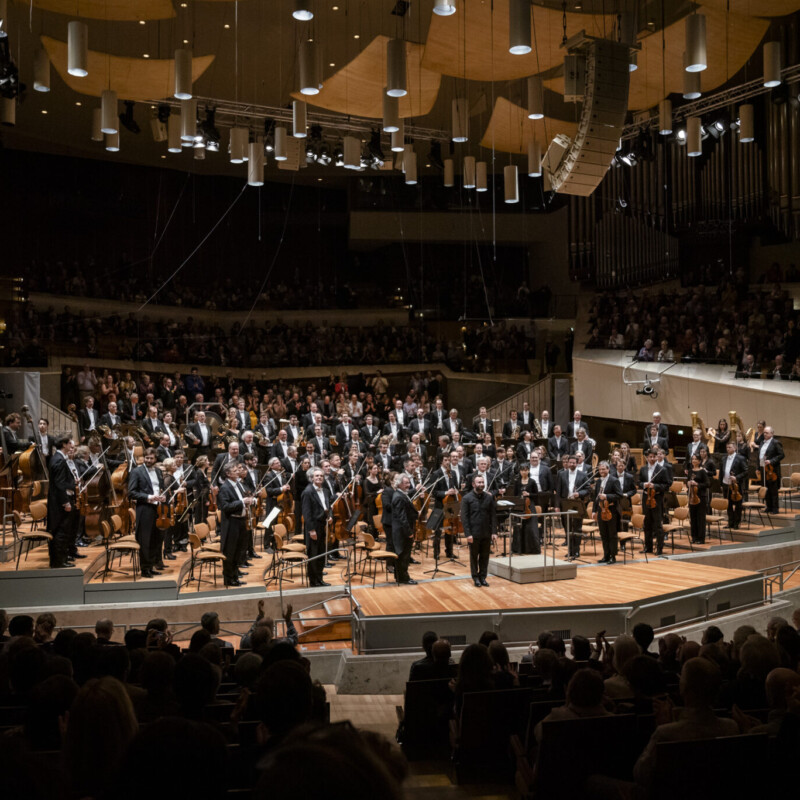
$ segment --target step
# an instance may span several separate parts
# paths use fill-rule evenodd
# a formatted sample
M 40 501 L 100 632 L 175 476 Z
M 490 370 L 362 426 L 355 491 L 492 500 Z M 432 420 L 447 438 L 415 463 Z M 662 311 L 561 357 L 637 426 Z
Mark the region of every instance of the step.
M 329 616 L 336 616 L 349 617 L 351 614 L 351 604 L 348 598 L 332 598 L 324 603 L 323 607 Z
M 331 622 L 326 624 L 322 624 L 318 621 L 309 620 L 311 621 L 301 622 L 297 625 L 298 637 L 301 643 L 329 641 L 335 641 L 350 640 L 352 637 L 352 630 L 349 622 Z

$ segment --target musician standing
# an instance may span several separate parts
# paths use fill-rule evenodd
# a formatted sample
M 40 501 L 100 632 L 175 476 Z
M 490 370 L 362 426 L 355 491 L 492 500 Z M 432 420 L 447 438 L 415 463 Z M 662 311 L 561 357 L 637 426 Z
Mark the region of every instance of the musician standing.
M 739 528 L 742 515 L 742 504 L 746 496 L 747 486 L 748 463 L 744 457 L 737 453 L 737 443 L 729 439 L 726 445 L 726 458 L 722 461 L 720 469 L 723 497 L 728 500 L 728 507 L 727 511 L 729 528 L 734 530 Z M 732 483 L 735 479 L 737 486 L 738 501 L 733 499 Z
M 541 547 L 539 538 L 536 508 L 536 500 L 539 493 L 539 488 L 535 479 L 531 477 L 531 465 L 522 463 L 519 468 L 519 474 L 514 480 L 511 491 L 513 495 L 530 501 L 530 510 L 531 516 L 522 520 L 519 528 L 515 528 L 512 537 L 511 552 L 517 554 L 541 554 Z
M 212 488 L 208 476 L 209 461 L 207 455 L 199 455 L 195 461 L 195 467 L 187 481 L 187 485 L 192 495 L 191 501 L 194 523 L 205 523 L 208 515 L 209 498 Z M 180 549 L 186 549 L 182 545 Z
M 664 495 L 670 485 L 669 479 L 665 469 L 659 466 L 656 462 L 657 453 L 653 450 L 647 452 L 647 463 L 640 468 L 638 475 L 637 483 L 642 492 L 642 504 L 644 516 L 645 553 L 652 553 L 654 535 L 656 542 L 656 555 L 661 556 L 663 552 L 664 533 L 663 526 L 663 503 Z M 654 507 L 650 506 L 650 499 L 647 492 L 653 488 L 654 499 Z
M 441 468 L 433 473 L 434 485 L 432 491 L 434 499 L 434 514 L 440 518 L 434 532 L 434 559 L 439 560 L 441 549 L 441 543 L 444 509 L 444 501 L 446 497 L 455 498 L 459 493 L 459 487 L 456 479 L 452 472 L 449 461 L 444 461 Z M 454 535 L 445 535 L 445 556 L 449 559 L 454 558 Z
M 400 474 L 395 478 L 391 503 L 392 534 L 394 542 L 394 549 L 398 556 L 395 568 L 395 579 L 398 584 L 406 584 L 415 585 L 416 581 L 410 578 L 408 571 L 414 539 L 415 529 L 418 513 L 408 494 L 411 485 L 408 476 L 404 474 Z
M 620 524 L 619 502 L 621 495 L 621 488 L 617 478 L 610 474 L 608 461 L 603 461 L 598 464 L 598 477 L 595 482 L 594 491 L 595 500 L 594 509 L 594 514 L 598 527 L 603 549 L 603 556 L 598 563 L 615 563 L 618 550 L 618 532 Z M 612 514 L 609 520 L 603 518 L 603 512 Z M 604 507 L 607 502 L 609 510 L 606 512 Z
M 584 502 L 588 496 L 591 485 L 586 473 L 577 469 L 577 457 L 569 456 L 567 463 L 567 469 L 560 471 L 557 476 L 557 493 L 560 498 Z M 582 532 L 582 526 L 583 512 L 565 517 L 565 528 L 572 532 L 567 535 L 568 552 L 568 558 L 572 559 L 580 557 L 580 544 Z
M 768 490 L 765 498 L 767 514 L 779 514 L 779 490 L 781 478 L 781 462 L 785 456 L 782 445 L 775 437 L 772 426 L 765 426 L 763 433 L 763 441 L 759 448 L 758 460 L 763 483 Z M 772 472 L 770 477 L 767 472 Z M 772 469 L 768 470 L 769 465 Z
M 223 565 L 224 586 L 240 586 L 239 575 L 239 566 L 241 551 L 245 544 L 245 518 L 247 507 L 257 502 L 255 497 L 246 497 L 239 478 L 244 466 L 232 461 L 224 469 L 226 479 L 219 488 L 218 503 L 221 514 L 221 551 L 225 558 Z
M 144 451 L 144 463 L 136 468 L 130 473 L 128 487 L 128 497 L 136 502 L 136 520 L 135 535 L 140 547 L 140 563 L 143 578 L 151 578 L 160 573 L 154 569 L 160 557 L 161 538 L 156 527 L 158 503 L 165 502 L 164 489 L 164 479 L 160 470 L 156 468 L 156 450 L 151 447 Z
M 477 473 L 473 476 L 472 490 L 463 497 L 461 509 L 462 523 L 466 539 L 470 548 L 470 561 L 471 575 L 476 587 L 487 587 L 488 564 L 491 545 L 497 538 L 497 524 L 495 500 L 486 490 L 486 480 L 483 473 Z
M 307 557 L 311 559 L 326 552 L 327 542 L 326 521 L 329 513 L 330 503 L 323 486 L 324 480 L 323 470 L 319 468 L 313 468 L 311 482 L 302 494 L 302 511 Z M 323 561 L 320 557 L 307 562 L 308 584 L 313 587 L 330 586 L 323 579 Z
M 707 506 L 710 481 L 708 473 L 703 467 L 701 456 L 697 453 L 691 456 L 690 468 L 687 472 L 687 488 L 690 492 L 689 507 L 691 538 L 692 543 L 705 543 Z M 695 492 L 697 499 L 693 503 Z
M 47 503 L 47 526 L 52 535 L 52 539 L 48 544 L 50 568 L 57 569 L 75 565 L 69 559 L 69 548 L 74 542 L 79 514 L 76 501 L 77 472 L 70 468 L 69 459 L 74 448 L 74 443 L 68 435 L 58 439 L 56 443 L 56 452 L 51 459 Z

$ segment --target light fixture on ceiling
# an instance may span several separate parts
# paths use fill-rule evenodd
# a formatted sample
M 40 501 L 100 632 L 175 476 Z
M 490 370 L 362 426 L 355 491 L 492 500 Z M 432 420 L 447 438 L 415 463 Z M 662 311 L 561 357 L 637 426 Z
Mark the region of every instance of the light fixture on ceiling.
M 0 0 L 0 39 L 8 37 L 7 0 Z
M 191 99 L 193 95 L 192 88 L 192 50 L 185 48 L 175 49 L 174 66 L 174 75 L 175 79 L 174 98 L 181 100 L 187 100 Z
M 230 129 L 229 147 L 230 151 L 229 157 L 231 163 L 243 163 L 250 154 L 246 152 L 248 148 L 249 132 L 248 128 L 237 126 Z
M 141 130 L 133 115 L 133 111 L 135 102 L 127 99 L 124 103 L 125 109 L 123 113 L 119 115 L 120 122 L 127 130 L 134 134 L 139 134 Z
M 264 140 L 265 152 L 274 152 L 274 129 L 275 125 L 274 120 L 270 118 L 266 118 L 264 121 Z
M 448 188 L 453 187 L 454 185 L 454 162 L 452 158 L 444 159 L 443 185 Z
M 435 0 L 433 11 L 436 14 L 440 16 L 449 16 L 456 13 L 456 5 L 455 0 Z
M 180 115 L 181 121 L 181 140 L 184 142 L 194 143 L 197 133 L 197 102 L 195 99 L 181 100 L 181 111 Z
M 692 13 L 686 17 L 685 28 L 685 43 L 686 61 L 685 70 L 689 72 L 698 72 L 707 69 L 706 17 L 702 14 Z
M 476 159 L 472 156 L 465 156 L 463 160 L 463 169 L 462 184 L 464 189 L 474 189 L 476 185 Z
M 528 107 L 528 118 L 533 119 L 541 119 L 544 117 L 543 96 L 543 83 L 541 77 L 537 76 L 532 76 L 527 79 Z
M 68 37 L 67 41 L 68 57 L 68 73 L 73 76 L 78 77 L 84 77 L 88 75 L 88 27 L 85 22 L 77 21 L 71 21 L 68 25 Z
M 323 143 L 320 147 L 318 153 L 317 162 L 322 165 L 326 166 L 331 164 L 332 158 L 328 145 Z
M 702 155 L 702 140 L 701 119 L 698 117 L 689 117 L 686 121 L 686 132 L 687 156 L 692 157 L 697 157 Z
M 686 129 L 680 129 L 675 133 L 677 144 L 682 145 L 686 144 Z
M 276 161 L 285 161 L 288 159 L 287 146 L 287 129 L 283 126 L 276 126 L 274 132 L 274 157 Z
M 514 54 L 526 54 L 531 52 L 531 13 L 530 0 L 510 0 L 509 5 L 509 53 Z
M 356 136 L 348 135 L 343 138 L 343 146 L 344 166 L 346 169 L 357 170 L 361 168 L 361 152 L 360 141 Z
M 739 141 L 742 143 L 749 143 L 754 141 L 754 108 L 752 104 L 743 104 L 739 109 Z
M 113 134 L 118 132 L 117 101 L 117 93 L 113 90 L 107 89 L 102 91 L 101 99 L 102 121 L 102 132 L 105 134 Z
M 167 136 L 168 145 L 167 149 L 169 153 L 180 153 L 182 149 L 181 134 L 181 117 L 177 114 L 170 114 L 168 121 L 168 138 Z
M 91 140 L 99 142 L 103 141 L 104 134 L 102 130 L 102 113 L 100 108 L 94 108 L 92 114 Z
M 264 152 L 263 141 L 257 140 L 248 144 L 248 175 L 247 182 L 249 186 L 259 187 L 264 185 Z
M 528 145 L 528 175 L 531 177 L 540 177 L 542 173 L 541 165 L 542 157 L 541 143 L 537 140 L 531 140 Z
M 318 94 L 322 87 L 319 52 L 314 41 L 303 40 L 300 44 L 298 51 L 299 67 L 300 93 L 311 96 Z
M 682 94 L 683 98 L 689 100 L 698 99 L 701 95 L 701 72 L 692 72 L 684 69 L 683 74 L 683 90 Z M 683 54 L 684 68 L 687 64 L 687 56 L 686 53 Z
M 399 129 L 399 98 L 387 94 L 385 89 L 382 97 L 383 103 L 383 123 L 382 128 L 385 133 L 393 133 Z
M 519 202 L 518 173 L 517 165 L 508 165 L 504 167 L 504 181 L 505 203 L 510 204 Z
M 299 21 L 310 21 L 314 16 L 311 0 L 293 0 L 293 7 L 292 16 Z
M 400 119 L 397 130 L 391 133 L 391 148 L 392 152 L 403 152 L 405 142 L 404 125 L 404 121 Z
M 469 123 L 467 98 L 457 97 L 452 100 L 452 141 L 460 143 L 468 141 L 468 129 Z
M 113 152 L 118 152 L 120 149 L 120 135 L 118 131 L 116 133 L 110 134 L 105 134 L 105 147 L 106 151 Z
M 35 91 L 42 92 L 50 92 L 50 61 L 46 50 L 42 47 L 37 49 L 34 60 L 34 74 L 33 87 Z
M 668 135 L 672 133 L 672 102 L 668 99 L 664 99 L 659 104 L 659 122 L 658 120 L 659 132 L 662 135 Z
M 488 175 L 487 164 L 484 160 L 476 163 L 476 192 L 486 192 L 488 189 Z
M 418 181 L 417 168 L 417 155 L 412 146 L 408 146 L 405 152 L 403 161 L 405 176 L 405 183 L 408 185 L 416 185 Z
M 780 42 L 776 41 L 764 42 L 763 49 L 763 58 L 764 72 L 763 85 L 767 88 L 773 88 L 780 85 L 782 81 L 781 72 L 781 49 Z
M 390 39 L 387 43 L 387 86 L 386 91 L 390 96 L 397 97 L 404 97 L 407 93 L 407 74 L 406 51 L 406 43 L 403 39 Z
M 339 167 L 344 167 L 344 158 L 343 149 L 341 146 L 337 146 L 334 150 L 333 157 L 333 162 L 334 166 Z
M 293 113 L 292 117 L 293 123 L 292 131 L 295 138 L 305 138 L 307 135 L 307 105 L 305 101 L 297 100 L 293 100 Z
M 167 141 L 167 128 L 165 124 L 158 116 L 153 116 L 150 120 L 151 131 L 154 142 L 159 143 Z
M 207 106 L 205 119 L 199 123 L 199 134 L 207 149 L 213 152 L 218 152 L 221 138 L 220 133 L 215 124 L 216 109 Z

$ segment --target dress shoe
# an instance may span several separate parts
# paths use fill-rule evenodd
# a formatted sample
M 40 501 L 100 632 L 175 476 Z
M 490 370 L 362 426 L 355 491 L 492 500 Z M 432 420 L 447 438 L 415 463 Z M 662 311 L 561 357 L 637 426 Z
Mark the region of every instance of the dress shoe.
M 422 563 L 412 557 L 409 561 L 410 564 L 419 564 Z
M 154 577 L 154 573 L 152 571 L 145 569 L 144 568 L 141 572 L 141 577 L 143 578 L 147 578 L 149 579 Z
M 160 562 L 155 565 L 155 569 L 163 571 L 166 570 L 166 565 L 162 562 Z
M 248 572 L 243 570 L 239 570 L 238 573 L 238 577 L 240 577 L 240 578 L 248 575 L 249 574 Z
M 238 579 L 234 579 L 229 581 L 224 581 L 224 585 L 226 586 L 230 586 L 237 587 L 242 585 L 242 584 Z
M 480 581 L 480 585 L 483 587 L 487 587 L 489 586 L 488 582 L 484 579 L 481 579 Z
M 87 540 L 82 538 L 78 540 L 77 545 L 79 547 L 88 547 L 91 543 Z
M 615 557 L 611 557 L 606 563 L 611 564 L 617 563 Z
M 479 579 L 475 579 L 474 581 L 474 585 L 479 588 L 482 586 L 481 582 Z
M 655 552 L 657 557 L 665 557 L 662 550 L 660 549 Z
M 252 551 L 248 553 L 248 558 L 251 559 L 259 559 L 262 557 L 253 551 Z
M 327 587 L 331 585 L 330 583 L 324 581 L 320 581 L 317 585 L 319 587 Z
M 600 564 L 604 564 L 609 562 L 609 559 L 605 557 L 599 559 L 597 563 Z
M 331 561 L 326 561 L 325 563 L 325 567 L 327 568 L 331 568 L 335 566 L 334 565 Z
M 409 578 L 409 579 L 401 581 L 397 581 L 399 585 L 417 585 L 418 582 L 416 580 Z
M 87 557 L 86 555 L 78 553 L 77 553 L 72 556 L 73 559 L 83 559 Z
M 74 567 L 76 566 L 74 561 L 70 560 L 66 560 L 63 565 L 63 567 L 68 568 Z
M 244 560 L 241 564 L 242 567 L 251 567 L 252 565 L 250 561 Z
M 170 553 L 165 553 L 164 556 L 165 559 L 173 561 L 178 559 L 177 558 L 174 554 Z

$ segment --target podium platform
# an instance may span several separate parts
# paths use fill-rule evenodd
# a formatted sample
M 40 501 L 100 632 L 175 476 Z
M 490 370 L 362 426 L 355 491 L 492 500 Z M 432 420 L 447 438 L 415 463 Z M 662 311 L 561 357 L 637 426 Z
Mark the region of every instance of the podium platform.
M 511 558 L 505 557 L 490 558 L 488 568 L 489 574 L 497 576 L 515 583 L 523 584 L 550 581 L 575 579 L 577 575 L 577 563 L 549 558 L 545 559 L 545 555 L 519 555 Z

